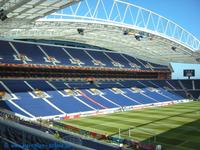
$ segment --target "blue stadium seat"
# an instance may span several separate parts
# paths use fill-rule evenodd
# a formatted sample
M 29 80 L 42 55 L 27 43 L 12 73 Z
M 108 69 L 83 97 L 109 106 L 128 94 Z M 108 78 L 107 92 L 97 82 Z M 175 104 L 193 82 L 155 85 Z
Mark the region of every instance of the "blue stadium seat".
M 153 98 L 158 101 L 162 102 L 167 101 L 171 101 L 172 99 L 164 96 L 156 92 L 152 92 L 147 89 L 143 89 L 145 95 L 149 96 L 149 97 Z
M 154 103 L 158 101 L 155 101 L 147 97 L 146 97 L 140 93 L 134 93 L 129 90 L 131 89 L 127 90 L 129 89 L 123 89 L 126 91 L 126 95 L 127 95 L 132 98 L 138 102 L 142 104 Z
M 103 105 L 104 106 L 106 106 L 108 108 L 114 108 L 117 106 L 112 103 L 104 99 L 98 95 L 93 95 L 86 90 L 81 90 L 91 98 L 95 100 L 97 102 Z
M 121 54 L 124 56 L 130 61 L 135 64 L 136 64 L 142 68 L 139 69 L 144 70 L 146 69 L 145 66 L 133 57 L 125 54 Z
M 0 107 L 1 109 L 5 109 L 10 111 L 21 115 L 27 117 L 31 118 L 31 116 L 21 110 L 12 104 L 10 101 L 6 100 L 5 101 L 1 101 L 0 103 Z
M 131 66 L 130 66 L 128 61 L 123 58 L 120 54 L 121 53 L 117 53 L 105 52 L 107 55 L 115 61 L 118 62 L 124 66 L 123 68 L 131 68 Z
M 93 65 L 92 60 L 83 50 L 79 49 L 67 48 L 65 48 L 72 57 L 76 59 L 79 59 L 80 61 L 86 63 L 82 66 L 89 66 L 94 67 L 94 63 Z
M 90 50 L 87 51 L 94 59 L 99 60 L 107 66 L 104 67 L 115 68 L 111 62 L 111 60 L 110 60 L 106 57 L 107 56 L 102 53 L 103 52 L 97 51 L 88 51 Z
M 105 93 L 105 97 L 111 100 L 117 104 L 118 104 L 123 107 L 126 106 L 132 106 L 136 104 L 137 103 L 135 103 L 129 99 L 120 94 L 116 94 L 108 89 L 102 89 L 104 90 L 100 90 L 104 93 Z
M 0 63 L 15 64 L 23 64 L 23 62 L 21 61 L 15 60 L 13 55 L 17 55 L 15 51 L 13 49 L 9 43 L 10 42 L 5 41 L 1 41 L 0 39 L 0 58 L 3 58 L 1 59 L 0 59 Z
M 195 98 L 199 98 L 199 90 L 194 91 L 189 89 L 186 93 L 183 89 L 176 90 L 174 89 L 164 89 L 165 86 L 170 84 L 164 81 L 116 81 L 101 81 L 96 89 L 102 93 L 99 95 L 93 95 L 90 90 L 91 86 L 85 81 L 65 81 L 57 80 L 59 81 L 51 80 L 53 81 L 37 80 L 1 80 L 0 85 L 0 91 L 4 91 L 11 95 L 12 93 L 19 99 L 13 99 L 0 101 L 0 108 L 4 108 L 16 113 L 29 117 L 37 117 L 54 116 L 67 114 L 72 113 L 77 113 L 89 111 L 93 111 L 105 109 L 110 108 L 115 108 L 127 106 L 134 106 L 144 104 L 150 104 L 160 102 L 172 101 L 177 100 L 181 100 L 187 98 L 189 93 Z M 42 97 L 35 95 L 34 90 L 38 89 L 45 92 L 47 97 Z M 177 88 L 180 86 L 178 80 L 169 81 L 173 86 Z M 68 89 L 78 89 L 73 91 L 75 95 L 70 95 L 65 91 Z M 136 87 L 135 89 L 131 87 Z
M 90 98 L 88 98 L 85 96 L 79 96 L 78 98 L 81 100 L 95 109 L 99 110 L 104 109 L 105 109 L 104 106 L 103 106 L 100 104 L 99 103 L 97 104 L 95 100 Z
M 61 62 L 59 65 L 77 66 L 78 65 L 75 65 L 71 64 L 70 60 L 70 56 L 66 53 L 65 52 L 61 47 L 52 46 L 40 45 L 45 52 L 50 56 L 57 58 L 55 59 Z
M 25 64 L 53 65 L 59 65 L 76 66 L 93 67 L 116 68 L 123 68 L 147 70 L 152 70 L 152 68 L 146 66 L 148 65 L 152 66 L 154 70 L 159 69 L 166 69 L 168 66 L 164 66 L 155 64 L 123 54 L 114 52 L 107 51 L 93 50 L 87 50 L 87 48 L 78 48 L 64 47 L 58 46 L 29 43 L 20 41 L 12 41 L 10 46 L 9 41 L 0 41 L 1 48 L 0 55 L 0 63 Z M 12 44 L 14 48 L 11 47 Z
M 34 99 L 27 93 L 15 93 L 20 99 L 14 101 L 14 102 L 25 110 L 32 114 L 33 115 L 37 117 L 52 116 L 57 115 L 61 115 L 62 113 L 51 106 L 46 102 L 42 99 L 40 98 Z
M 12 42 L 15 47 L 20 54 L 24 54 L 25 55 L 33 61 L 28 62 L 30 61 L 26 62 L 29 64 L 40 64 L 51 65 L 53 64 L 49 62 L 45 62 L 44 58 L 45 56 L 42 52 L 38 47 L 36 44 L 25 43 L 17 42 Z
M 13 102 L 31 114 L 37 117 L 42 116 L 48 116 L 59 115 L 62 113 L 60 112 L 51 106 L 46 102 L 43 99 L 39 98 L 34 98 L 27 92 L 32 91 L 23 81 L 24 80 L 11 81 L 13 80 L 7 80 L 2 82 L 12 91 L 10 92 L 14 92 L 14 94 L 20 99 L 14 100 L 13 101 Z M 9 92 L 8 90 L 7 92 Z
M 47 98 L 47 99 L 62 110 L 66 113 L 76 113 L 88 111 L 92 111 L 93 110 L 76 99 L 72 96 L 64 97 L 61 95 L 56 91 L 47 91 L 47 92 L 51 97 L 52 98 Z
M 171 92 L 161 88 L 159 88 L 160 92 L 161 93 L 169 97 L 173 100 L 180 100 L 184 98 L 180 96 Z

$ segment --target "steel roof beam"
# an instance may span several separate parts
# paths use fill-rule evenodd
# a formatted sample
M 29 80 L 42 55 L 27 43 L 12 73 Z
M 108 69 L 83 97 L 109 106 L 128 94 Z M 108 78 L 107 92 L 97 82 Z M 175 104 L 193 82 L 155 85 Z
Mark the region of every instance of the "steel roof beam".
M 2 0 L 0 3 L 0 8 L 4 6 L 8 1 L 6 0 Z
M 12 12 L 22 6 L 30 2 L 31 1 L 33 0 L 23 0 L 19 2 L 10 8 L 9 7 L 6 11 L 5 9 L 5 13 L 6 15 Z
M 23 10 L 16 15 L 14 15 L 10 18 L 13 18 L 17 16 L 18 15 L 20 15 L 28 11 L 29 10 L 31 9 L 29 8 L 27 8 Z M 46 1 L 47 0 L 41 0 L 39 1 L 32 6 L 31 8 L 34 8 Z
M 58 10 L 59 10 L 72 5 L 81 1 L 83 0 L 71 0 L 66 4 L 61 6 L 57 9 L 54 9 L 43 14 L 43 16 L 46 16 L 55 12 Z M 41 16 L 37 16 L 39 17 L 36 17 L 30 21 L 34 21 L 40 18 L 41 18 Z M 54 5 L 55 5 L 55 4 L 54 3 Z

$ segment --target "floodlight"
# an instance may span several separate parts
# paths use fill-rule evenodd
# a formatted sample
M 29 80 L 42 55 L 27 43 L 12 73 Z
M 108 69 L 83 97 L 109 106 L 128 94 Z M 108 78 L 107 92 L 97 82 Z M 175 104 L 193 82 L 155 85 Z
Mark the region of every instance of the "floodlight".
M 176 51 L 177 48 L 174 46 L 173 46 L 170 48 L 174 51 Z
M 80 35 L 84 35 L 84 29 L 80 28 L 78 28 L 77 31 Z
M 0 20 L 3 21 L 7 19 L 8 18 L 5 13 L 4 9 L 1 9 L 0 12 Z
M 124 35 L 128 35 L 129 33 L 128 29 L 127 31 L 126 29 L 123 33 Z

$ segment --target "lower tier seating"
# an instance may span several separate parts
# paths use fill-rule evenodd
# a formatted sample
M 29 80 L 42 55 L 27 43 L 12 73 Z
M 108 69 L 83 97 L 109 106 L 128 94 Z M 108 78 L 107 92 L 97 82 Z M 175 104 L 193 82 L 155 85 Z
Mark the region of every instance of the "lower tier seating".
M 166 80 L 160 81 L 156 80 L 148 81 L 109 81 L 107 85 L 105 81 L 98 81 L 96 84 L 84 82 L 80 82 L 80 87 L 77 81 L 75 87 L 73 86 L 72 81 L 67 81 L 51 80 L 47 81 L 43 80 L 0 80 L 0 109 L 6 109 L 16 114 L 31 118 L 48 117 L 64 116 L 68 114 L 85 112 L 96 111 L 115 108 L 122 108 L 128 106 L 135 106 L 145 104 L 150 104 L 162 102 L 166 102 L 185 99 L 189 97 L 189 98 L 198 99 L 200 96 L 200 91 L 195 89 L 191 91 L 191 88 L 187 90 L 187 85 L 183 90 L 176 79 L 175 81 L 172 80 L 168 81 Z M 193 85 L 195 85 L 196 80 L 191 80 Z M 174 88 L 169 88 L 171 84 Z M 189 81 L 185 82 L 191 84 Z M 89 84 L 93 84 L 92 86 Z

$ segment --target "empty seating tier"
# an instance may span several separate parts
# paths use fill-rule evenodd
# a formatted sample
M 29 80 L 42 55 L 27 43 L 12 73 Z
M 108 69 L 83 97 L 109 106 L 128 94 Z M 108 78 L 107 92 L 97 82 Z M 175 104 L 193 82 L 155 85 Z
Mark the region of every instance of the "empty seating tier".
M 83 67 L 102 68 L 128 69 L 135 70 L 162 70 L 169 70 L 167 66 L 163 66 L 154 64 L 149 62 L 126 55 L 119 53 L 107 50 L 95 50 L 85 48 L 81 48 L 66 46 L 60 46 L 50 45 L 38 43 L 34 43 L 18 41 L 6 41 L 0 40 L 0 63 L 5 64 L 3 63 L 10 64 L 30 64 L 37 65 L 60 66 L 79 66 Z
M 138 106 L 146 104 L 152 104 L 157 103 L 168 102 L 190 98 L 198 99 L 200 95 L 199 90 L 183 89 L 179 86 L 179 81 L 168 80 L 134 81 L 133 80 L 129 81 L 97 81 L 96 83 L 92 83 L 85 81 L 76 81 L 76 82 L 65 80 L 66 81 L 60 80 L 0 80 L 0 108 L 10 111 L 22 116 L 30 118 L 47 117 L 64 116 L 70 114 L 82 113 L 89 112 L 94 112 L 102 110 L 116 109 L 120 109 L 126 107 L 131 107 Z M 200 80 L 188 80 L 188 85 L 194 84 Z M 177 88 L 164 88 L 171 85 Z M 185 86 L 186 88 L 190 88 L 190 86 Z

